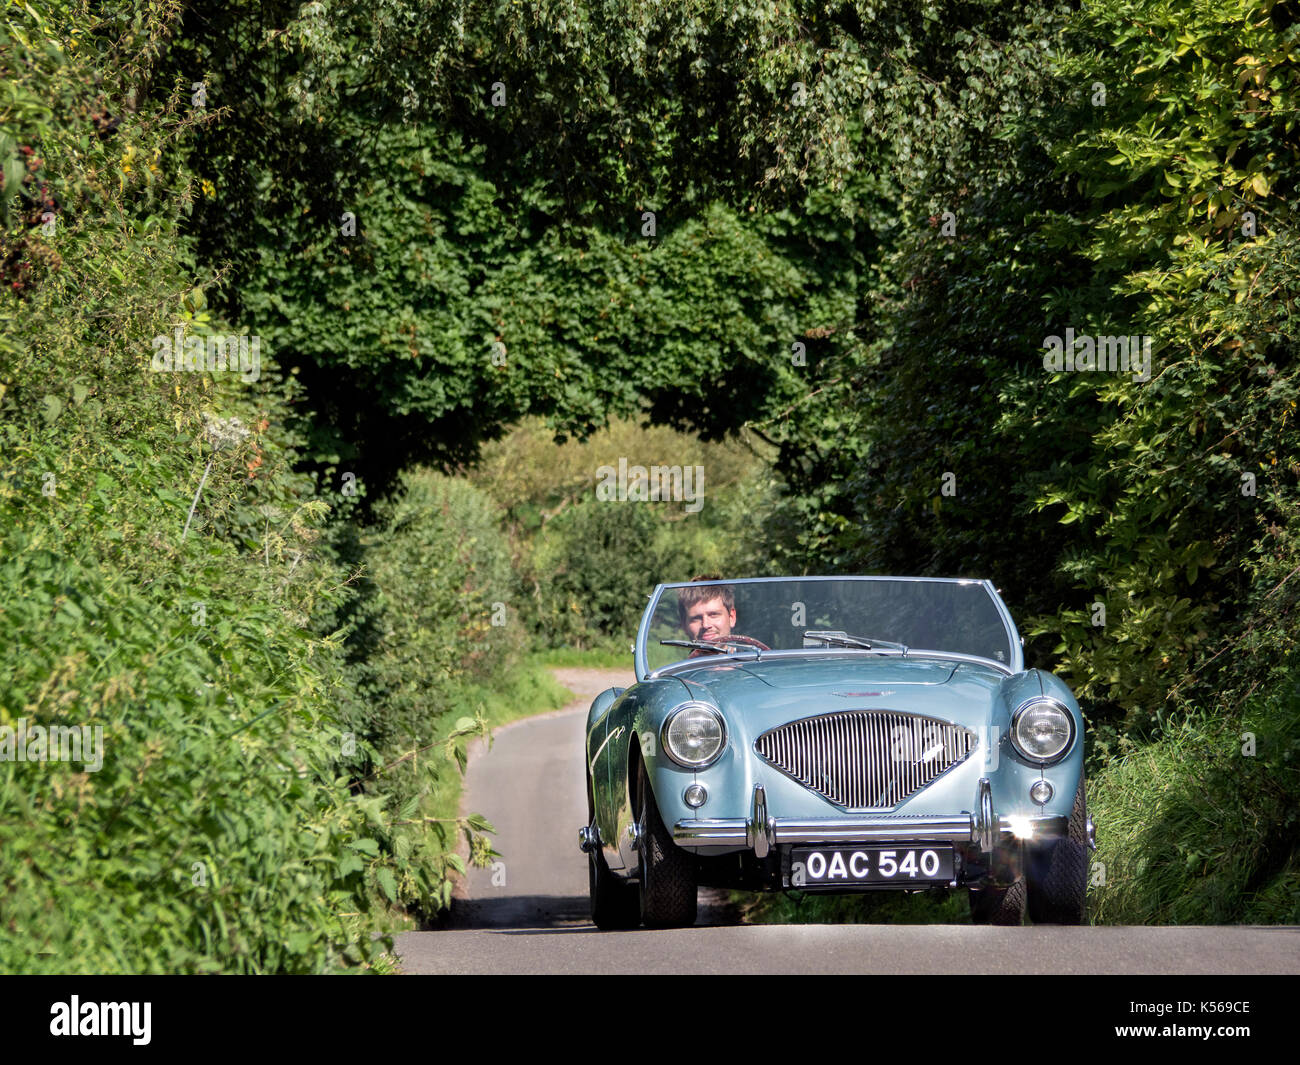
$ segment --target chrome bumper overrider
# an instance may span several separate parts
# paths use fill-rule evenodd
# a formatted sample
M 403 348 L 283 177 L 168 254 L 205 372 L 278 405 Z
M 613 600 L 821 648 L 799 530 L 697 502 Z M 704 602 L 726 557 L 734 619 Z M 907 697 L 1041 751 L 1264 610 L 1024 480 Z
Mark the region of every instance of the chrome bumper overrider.
M 678 845 L 700 848 L 751 848 L 757 858 L 765 858 L 774 846 L 785 844 L 852 843 L 925 841 L 976 844 L 982 852 L 990 852 L 1004 836 L 1022 840 L 1043 839 L 1065 834 L 1067 817 L 1037 818 L 998 817 L 993 810 L 989 780 L 981 779 L 973 813 L 962 813 L 948 816 L 896 815 L 850 815 L 842 817 L 809 819 L 772 817 L 768 814 L 765 790 L 761 784 L 754 785 L 749 818 L 681 819 L 673 825 L 673 839 Z

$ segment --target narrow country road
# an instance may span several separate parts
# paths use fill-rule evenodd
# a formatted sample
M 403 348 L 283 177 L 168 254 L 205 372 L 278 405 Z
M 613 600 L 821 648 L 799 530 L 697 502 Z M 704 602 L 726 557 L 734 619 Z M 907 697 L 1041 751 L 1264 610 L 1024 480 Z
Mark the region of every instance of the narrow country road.
M 448 929 L 400 933 L 395 942 L 404 972 L 413 974 L 574 973 L 736 974 L 1109 973 L 1157 974 L 1300 973 L 1300 927 L 979 927 L 967 925 L 849 925 L 741 926 L 720 893 L 702 892 L 699 923 L 694 929 L 600 933 L 589 923 L 586 858 L 577 847 L 577 830 L 586 818 L 581 736 L 589 701 L 604 688 L 633 682 L 630 670 L 555 669 L 554 673 L 579 698 L 562 710 L 512 723 L 497 730 L 490 752 L 482 742 L 472 747 L 461 812 L 481 812 L 497 829 L 495 848 L 503 857 L 492 869 L 473 869 L 458 890 Z
M 577 848 L 577 830 L 586 820 L 585 780 L 582 756 L 582 736 L 586 712 L 595 696 L 611 686 L 626 687 L 635 681 L 632 671 L 572 668 L 552 670 L 558 680 L 577 697 L 562 710 L 517 722 L 496 731 L 491 751 L 480 741 L 470 753 L 470 766 L 462 799 L 462 814 L 481 812 L 497 829 L 493 847 L 504 856 L 494 869 L 471 868 L 467 881 L 459 883 L 450 924 L 457 928 L 508 927 L 556 927 L 588 924 L 587 858 Z

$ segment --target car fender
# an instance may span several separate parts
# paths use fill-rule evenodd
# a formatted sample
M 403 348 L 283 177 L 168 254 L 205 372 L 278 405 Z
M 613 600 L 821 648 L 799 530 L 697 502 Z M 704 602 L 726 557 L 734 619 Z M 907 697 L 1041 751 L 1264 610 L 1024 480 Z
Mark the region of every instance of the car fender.
M 613 830 L 615 805 L 612 801 L 611 780 L 613 760 L 610 745 L 618 739 L 618 709 L 620 702 L 630 689 L 609 688 L 599 694 L 588 709 L 586 729 L 586 773 L 591 783 L 595 825 L 599 834 L 608 864 L 613 868 L 621 868 L 616 845 L 610 848 L 615 836 Z
M 1000 730 L 995 771 L 989 773 L 994 807 L 1000 816 L 1033 818 L 1068 817 L 1083 769 L 1083 749 L 1084 721 L 1077 702 L 1066 684 L 1053 674 L 1037 669 L 1032 669 L 1008 678 L 1003 684 L 997 706 L 997 724 Z M 1011 722 L 1016 711 L 1028 701 L 1039 696 L 1047 696 L 1059 702 L 1074 719 L 1075 742 L 1064 758 L 1050 766 L 1042 766 L 1018 753 L 1011 741 Z M 1037 804 L 1029 797 L 1029 789 L 1040 779 L 1048 781 L 1053 789 L 1053 797 L 1045 804 Z
M 645 765 L 656 803 L 666 824 L 671 826 L 679 815 L 680 794 L 694 778 L 694 772 L 677 764 L 662 751 L 660 737 L 663 724 L 671 712 L 693 697 L 690 689 L 677 678 L 665 678 L 660 681 L 640 684 L 641 697 L 627 707 L 618 724 L 622 731 L 610 739 L 610 794 L 619 798 L 614 825 L 619 867 L 628 869 L 630 875 L 636 875 L 639 861 L 634 831 L 637 773 L 640 763 Z

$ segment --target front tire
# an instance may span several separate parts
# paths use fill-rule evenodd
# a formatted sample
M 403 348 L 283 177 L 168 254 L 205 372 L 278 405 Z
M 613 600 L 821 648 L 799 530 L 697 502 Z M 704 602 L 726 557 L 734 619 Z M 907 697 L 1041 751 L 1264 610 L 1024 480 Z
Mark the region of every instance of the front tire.
M 1087 817 L 1084 779 L 1081 774 L 1069 820 L 1067 836 L 1053 841 L 1045 846 L 1030 848 L 1027 857 L 1028 905 L 1030 918 L 1036 924 L 1082 925 L 1086 922 L 1086 893 L 1089 867 L 1086 827 Z
M 1006 926 L 1019 926 L 1023 924 L 1027 900 L 1027 884 L 1017 856 L 1000 853 L 995 856 L 993 873 L 1000 882 L 983 888 L 971 888 L 969 892 L 969 903 L 972 923 Z
M 640 922 L 640 903 L 636 886 L 616 876 L 609 870 L 601 849 L 598 845 L 588 853 L 589 875 L 590 913 L 593 922 L 600 931 L 636 929 Z M 590 782 L 588 782 L 588 824 L 594 824 L 594 804 Z
M 691 927 L 697 919 L 697 872 L 692 856 L 674 843 L 659 813 L 644 764 L 638 766 L 637 795 L 637 819 L 641 828 L 639 845 L 640 863 L 640 918 L 647 928 Z

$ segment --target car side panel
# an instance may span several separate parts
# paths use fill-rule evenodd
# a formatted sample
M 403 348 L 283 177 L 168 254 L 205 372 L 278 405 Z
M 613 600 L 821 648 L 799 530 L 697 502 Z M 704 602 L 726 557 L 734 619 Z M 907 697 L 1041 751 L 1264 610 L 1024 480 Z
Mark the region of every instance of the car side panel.
M 602 840 L 609 840 L 612 821 L 610 815 L 610 771 L 609 742 L 612 712 L 623 689 L 609 688 L 595 698 L 587 716 L 586 757 L 586 770 L 592 783 L 593 800 L 595 821 Z
M 621 701 L 617 709 L 617 722 L 611 714 L 611 731 L 608 745 L 609 771 L 608 801 L 609 835 L 605 836 L 602 827 L 602 838 L 607 841 L 606 854 L 610 867 L 628 871 L 628 875 L 637 875 L 639 858 L 631 844 L 630 828 L 634 819 L 632 805 L 635 782 L 629 775 L 634 748 L 639 758 L 646 752 L 653 754 L 654 739 L 643 742 L 643 734 L 650 736 L 646 722 L 654 717 L 656 704 L 660 701 L 662 684 L 651 682 L 638 685 L 628 691 L 631 697 Z
M 626 869 L 626 857 L 620 846 L 620 838 L 626 835 L 626 827 L 630 820 L 626 815 L 627 771 L 627 752 L 633 735 L 633 722 L 646 694 L 644 685 L 634 685 L 613 700 L 604 719 L 606 729 L 598 765 L 603 784 L 596 802 L 596 816 L 606 862 L 611 870 Z

